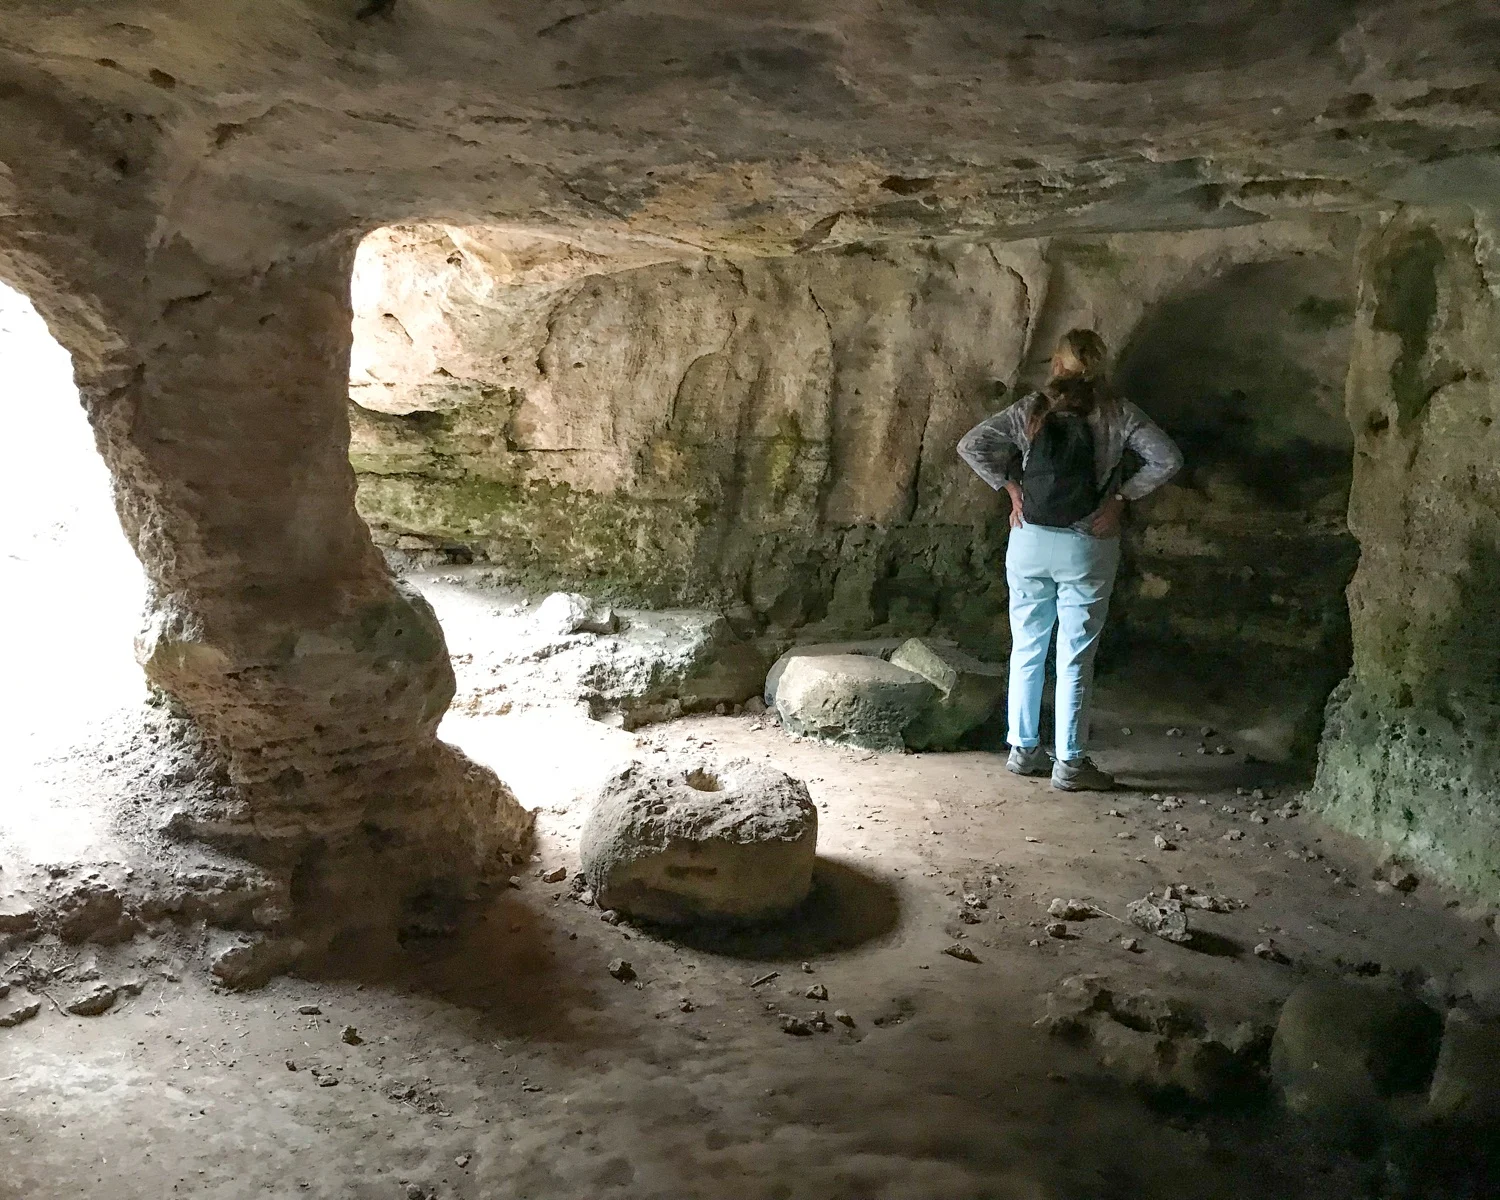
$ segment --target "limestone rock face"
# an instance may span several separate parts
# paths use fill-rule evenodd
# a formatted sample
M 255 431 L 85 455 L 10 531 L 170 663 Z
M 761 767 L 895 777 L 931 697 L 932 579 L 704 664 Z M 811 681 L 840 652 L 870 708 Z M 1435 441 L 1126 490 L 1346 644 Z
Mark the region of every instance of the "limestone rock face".
M 1288 1107 L 1295 1112 L 1341 1120 L 1374 1117 L 1382 1103 L 1395 1096 L 1423 1094 L 1429 1086 L 1442 1037 L 1442 1017 L 1418 1000 L 1390 989 L 1345 982 L 1304 983 L 1291 994 L 1283 1008 L 1271 1047 L 1271 1071 Z
M 1486 732 L 1500 724 L 1494 665 L 1500 658 L 1500 628 L 1494 620 L 1494 596 L 1500 592 L 1500 254 L 1500 224 L 1493 218 L 1411 213 L 1372 229 L 1360 252 L 1361 285 L 1347 400 L 1357 450 L 1349 519 L 1360 546 L 1359 566 L 1349 590 L 1354 669 L 1330 699 L 1313 799 L 1327 818 L 1345 829 L 1381 842 L 1424 869 L 1496 901 L 1500 893 L 1500 742 Z
M 774 705 L 783 725 L 794 733 L 874 749 L 900 749 L 905 745 L 904 734 L 924 718 L 938 699 L 938 689 L 920 676 L 881 659 L 863 654 L 801 656 L 791 659 L 784 668 L 775 690 Z
M 581 840 L 582 867 L 599 905 L 645 920 L 667 923 L 764 921 L 793 911 L 809 894 L 816 849 L 817 813 L 804 784 L 768 766 L 746 760 L 704 761 L 665 769 L 638 763 L 610 779 L 595 799 L 584 824 Z
M 1338 636 L 1351 557 L 1342 521 L 1351 449 L 1340 405 L 1352 306 L 1353 223 L 1323 218 L 1222 230 L 912 246 L 873 245 L 749 261 L 718 256 L 645 264 L 634 253 L 583 253 L 579 246 L 485 226 L 401 227 L 372 234 L 357 257 L 350 417 L 359 506 L 383 545 L 459 548 L 530 589 L 562 588 L 648 606 L 744 603 L 762 625 L 840 640 L 868 634 L 946 637 L 997 660 L 1009 645 L 1002 568 L 1006 508 L 954 453 L 960 435 L 1036 382 L 1058 334 L 1079 322 L 1097 326 L 1118 356 L 1125 388 L 1193 448 L 1184 485 L 1142 506 L 1129 557 L 1143 573 L 1117 587 L 1114 626 L 1216 649 L 1244 646 L 1335 664 L 1316 694 L 1319 706 L 1348 658 Z M 1253 561 L 1260 588 L 1234 574 Z
M 986 721 L 1006 695 L 1008 676 L 1007 667 L 982 661 L 954 647 L 922 639 L 911 639 L 901 645 L 891 656 L 890 663 L 925 679 L 937 689 L 938 697 L 921 718 L 904 732 L 906 746 L 916 750 L 953 748 L 962 736 Z

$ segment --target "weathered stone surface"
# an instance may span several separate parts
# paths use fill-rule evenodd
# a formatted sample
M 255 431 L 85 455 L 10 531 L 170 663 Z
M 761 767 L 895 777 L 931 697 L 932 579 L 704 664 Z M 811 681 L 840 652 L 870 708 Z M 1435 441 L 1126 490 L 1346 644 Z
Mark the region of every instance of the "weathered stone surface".
M 10 991 L 0 998 L 0 1028 L 8 1028 L 16 1026 L 37 1016 L 42 1003 L 28 992 Z
M 1251 1099 L 1264 1090 L 1263 1067 L 1269 1032 L 1246 1021 L 1222 1034 L 1208 1028 L 1201 1014 L 1185 1003 L 1147 991 L 1121 992 L 1096 975 L 1066 977 L 1045 999 L 1045 1012 L 1039 1024 L 1054 1036 L 1089 1046 L 1103 1068 L 1125 1081 L 1155 1095 L 1207 1105 L 1235 1104 Z
M 1284 1004 L 1271 1047 L 1271 1071 L 1287 1105 L 1294 1112 L 1341 1120 L 1373 1116 L 1388 1098 L 1425 1092 L 1432 1077 L 1443 1032 L 1442 1017 L 1412 996 L 1386 988 L 1349 982 L 1313 982 L 1300 985 Z
M 1329 219 L 1316 226 L 1282 223 L 1248 229 L 914 248 L 878 247 L 776 260 L 637 265 L 635 259 L 537 253 L 538 239 L 482 228 L 384 230 L 360 253 L 351 418 L 361 509 L 385 544 L 422 535 L 434 549 L 460 547 L 530 587 L 565 586 L 655 605 L 738 601 L 769 626 L 845 638 L 870 631 L 949 637 L 998 661 L 1009 645 L 1003 577 L 1004 507 L 952 452 L 964 429 L 1034 380 L 1057 334 L 1078 321 L 1096 325 L 1118 353 L 1125 385 L 1194 447 L 1184 486 L 1144 507 L 1128 560 L 1142 571 L 1117 588 L 1115 628 L 1220 652 L 1245 646 L 1326 667 L 1309 688 L 1315 715 L 1345 665 L 1342 589 L 1353 561 L 1342 523 L 1351 438 L 1339 408 L 1352 304 L 1353 225 Z M 1238 574 L 1252 561 L 1262 586 L 1247 588 Z
M 110 1009 L 115 1004 L 118 994 L 115 988 L 104 982 L 97 982 L 72 998 L 66 1006 L 66 1011 L 74 1015 L 83 1016 L 94 1016 L 101 1015 Z
M 725 705 L 739 705 L 762 691 L 767 657 L 754 644 L 740 639 L 722 613 L 708 610 L 622 611 L 614 614 L 619 628 L 613 633 L 559 632 L 556 621 L 538 622 L 534 611 L 514 604 L 495 615 L 482 571 L 469 571 L 470 582 L 454 582 L 450 573 L 423 572 L 412 576 L 432 597 L 448 625 L 455 652 L 470 656 L 476 669 L 469 674 L 479 685 L 456 696 L 455 709 L 471 715 L 492 715 L 534 706 L 583 705 L 597 719 L 616 720 L 628 728 Z M 478 623 L 468 620 L 475 605 L 483 606 L 484 616 Z
M 772 700 L 783 725 L 794 733 L 875 749 L 902 749 L 905 732 L 922 720 L 938 698 L 938 690 L 924 678 L 878 658 L 854 654 L 794 657 L 785 665 Z
M 238 990 L 253 990 L 264 986 L 272 978 L 288 969 L 309 947 L 297 938 L 254 935 L 217 935 L 212 949 L 210 969 L 213 975 L 227 987 Z
M 1446 1018 L 1441 1047 L 1432 1079 L 1429 1100 L 1432 1113 L 1444 1119 L 1500 1128 L 1500 1022 L 1477 1019 L 1454 1009 Z
M 865 639 L 852 641 L 828 643 L 809 643 L 795 646 L 783 653 L 768 670 L 765 681 L 763 699 L 768 708 L 774 708 L 776 691 L 783 673 L 790 662 L 797 658 L 852 654 L 887 659 L 902 642 L 898 639 Z
M 938 690 L 938 699 L 902 736 L 911 749 L 952 749 L 964 735 L 985 722 L 1005 698 L 1008 672 L 1005 666 L 984 662 L 954 647 L 922 639 L 911 639 L 901 645 L 891 656 L 890 663 L 924 678 Z
M 638 763 L 611 779 L 592 802 L 581 836 L 581 865 L 599 905 L 644 920 L 672 923 L 706 921 L 755 922 L 783 915 L 798 907 L 810 891 L 817 839 L 817 813 L 804 784 L 769 766 L 747 760 L 720 762 L 706 760 L 666 770 Z
M 1495 901 L 1500 898 L 1500 744 L 1492 732 L 1500 722 L 1493 664 L 1500 658 L 1500 627 L 1493 618 L 1494 597 L 1500 590 L 1500 322 L 1500 273 L 1489 250 L 1500 228 L 1492 218 L 1408 213 L 1372 229 L 1361 253 L 1361 289 L 1348 392 L 1348 414 L 1358 436 L 1349 524 L 1360 542 L 1359 567 L 1349 593 L 1354 642 L 1354 670 L 1331 698 L 1314 795 L 1315 806 L 1338 826 L 1388 845 L 1406 860 Z
M 33 904 L 22 896 L 11 895 L 0 898 L 0 935 L 25 935 L 36 929 L 38 922 L 37 912 Z
M 562 636 L 578 633 L 609 634 L 617 631 L 620 623 L 617 615 L 611 607 L 598 604 L 580 594 L 558 592 L 545 597 L 532 614 L 532 619 L 538 631 L 545 635 Z

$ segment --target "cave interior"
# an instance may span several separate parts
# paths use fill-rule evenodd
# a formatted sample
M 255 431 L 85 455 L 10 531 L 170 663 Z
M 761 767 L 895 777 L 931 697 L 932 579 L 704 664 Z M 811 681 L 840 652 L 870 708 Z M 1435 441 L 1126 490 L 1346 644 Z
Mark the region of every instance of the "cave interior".
M 0 816 L 0 1200 L 96 1195 L 406 1197 L 1009 1197 L 1306 1195 L 1481 1198 L 1500 1175 L 1500 432 L 1500 20 L 1473 3 L 1179 0 L 1163 5 L 727 1 L 710 12 L 678 0 L 229 0 L 210 6 L 29 0 L 0 14 L 0 351 L 14 462 L 4 475 L 8 799 Z M 1119 789 L 1071 795 L 1005 772 L 1009 506 L 956 453 L 965 431 L 1043 385 L 1059 338 L 1082 327 L 1104 338 L 1110 391 L 1135 403 L 1183 450 L 1183 470 L 1129 509 L 1095 688 L 1093 752 Z

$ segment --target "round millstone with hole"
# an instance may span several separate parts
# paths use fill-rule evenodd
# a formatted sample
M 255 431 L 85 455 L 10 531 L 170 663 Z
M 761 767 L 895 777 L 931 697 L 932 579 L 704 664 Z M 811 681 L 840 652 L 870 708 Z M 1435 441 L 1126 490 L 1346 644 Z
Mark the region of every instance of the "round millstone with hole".
M 817 836 L 817 812 L 803 783 L 769 766 L 745 760 L 718 762 L 699 760 L 662 768 L 638 763 L 614 775 L 597 794 L 581 833 L 582 868 L 599 905 L 642 920 L 672 924 L 764 922 L 787 914 L 803 903 L 811 888 Z

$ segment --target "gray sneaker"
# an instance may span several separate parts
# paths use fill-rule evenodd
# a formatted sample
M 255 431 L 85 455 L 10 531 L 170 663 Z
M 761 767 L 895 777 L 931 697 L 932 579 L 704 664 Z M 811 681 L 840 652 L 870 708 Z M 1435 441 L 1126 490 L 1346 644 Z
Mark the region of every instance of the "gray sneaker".
M 1114 777 L 1096 767 L 1089 757 L 1082 756 L 1068 761 L 1059 760 L 1054 764 L 1051 775 L 1051 787 L 1057 790 L 1072 792 L 1113 790 L 1117 785 Z
M 1052 760 L 1045 750 L 1038 746 L 1029 748 L 1012 747 L 1006 765 L 1010 772 L 1025 776 L 1038 776 L 1048 774 L 1052 769 Z

